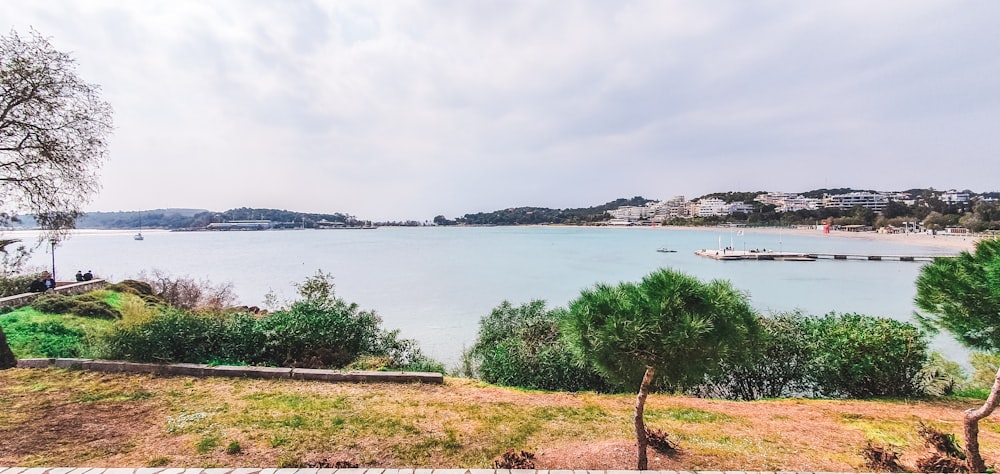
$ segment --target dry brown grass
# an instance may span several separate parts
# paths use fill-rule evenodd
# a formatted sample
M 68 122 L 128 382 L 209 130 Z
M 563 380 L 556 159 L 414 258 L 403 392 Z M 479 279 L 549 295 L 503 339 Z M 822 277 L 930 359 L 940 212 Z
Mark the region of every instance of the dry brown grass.
M 354 462 L 364 467 L 491 467 L 495 458 L 509 449 L 533 452 L 537 469 L 632 469 L 636 458 L 631 421 L 632 396 L 529 392 L 488 386 L 462 379 L 447 379 L 446 385 L 330 384 L 318 382 L 177 378 L 93 373 L 55 369 L 36 370 L 14 369 L 0 372 L 0 465 L 136 466 L 167 465 L 183 467 L 240 466 L 299 466 L 311 459 Z M 650 469 L 667 470 L 859 471 L 865 466 L 859 451 L 870 441 L 901 452 L 901 462 L 910 468 L 927 450 L 917 430 L 921 422 L 946 432 L 959 432 L 962 410 L 979 404 L 974 400 L 908 401 L 867 401 L 793 400 L 739 402 L 653 395 L 647 401 L 647 423 L 679 442 L 680 453 L 670 459 L 650 450 Z M 982 450 L 988 459 L 1000 453 L 1000 427 L 988 419 L 981 429 Z M 240 452 L 227 455 L 227 448 L 236 442 Z

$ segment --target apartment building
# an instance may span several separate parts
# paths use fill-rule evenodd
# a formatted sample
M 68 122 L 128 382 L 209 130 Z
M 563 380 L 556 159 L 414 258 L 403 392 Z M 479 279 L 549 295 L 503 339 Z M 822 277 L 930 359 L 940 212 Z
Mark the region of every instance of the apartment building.
M 852 192 L 852 193 L 833 195 L 825 195 L 822 201 L 824 208 L 837 208 L 843 210 L 848 210 L 858 206 L 874 210 L 876 212 L 881 212 L 889 202 L 888 195 L 881 193 L 859 192 Z
M 770 193 L 758 195 L 754 200 L 767 205 L 774 205 L 776 212 L 791 212 L 801 210 L 814 210 L 819 208 L 822 204 L 821 199 L 809 198 L 789 193 L 777 192 L 768 192 Z

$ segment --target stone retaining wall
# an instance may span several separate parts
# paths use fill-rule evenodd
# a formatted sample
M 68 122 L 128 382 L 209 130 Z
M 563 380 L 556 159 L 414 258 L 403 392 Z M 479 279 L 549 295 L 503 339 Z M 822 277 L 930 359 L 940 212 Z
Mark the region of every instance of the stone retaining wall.
M 57 286 L 49 292 L 67 295 L 71 295 L 83 293 L 100 288 L 108 284 L 107 280 L 99 279 L 83 282 L 57 282 Z M 28 305 L 37 298 L 47 293 L 39 292 L 33 293 L 24 293 L 7 297 L 0 298 L 0 308 L 4 308 L 8 307 L 15 308 Z
M 68 359 L 62 358 L 44 359 L 20 359 L 17 363 L 17 368 L 46 368 L 50 367 L 79 369 L 115 373 L 147 373 L 166 376 L 227 377 L 265 379 L 286 379 L 336 382 L 391 383 L 426 383 L 443 384 L 443 375 L 439 373 L 386 371 L 341 371 L 317 369 L 242 366 L 212 366 L 205 364 L 164 364 L 85 359 Z

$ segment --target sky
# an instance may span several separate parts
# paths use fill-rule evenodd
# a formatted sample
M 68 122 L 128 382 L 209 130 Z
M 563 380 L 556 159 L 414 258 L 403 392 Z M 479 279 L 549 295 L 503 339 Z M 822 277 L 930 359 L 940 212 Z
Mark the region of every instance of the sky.
M 340 212 L 371 220 L 427 220 L 522 206 L 559 208 L 588 207 L 623 197 L 662 199 L 724 191 L 800 191 L 844 187 L 890 191 L 914 188 L 1000 190 L 1000 1 L 858 0 L 854 1 L 603 1 L 486 0 L 378 1 L 0 0 L 0 34 L 35 30 L 76 59 L 80 78 L 97 86 L 116 112 L 108 159 L 100 172 L 102 189 L 85 208 L 91 211 L 193 208 L 221 211 L 242 206 L 322 213 Z

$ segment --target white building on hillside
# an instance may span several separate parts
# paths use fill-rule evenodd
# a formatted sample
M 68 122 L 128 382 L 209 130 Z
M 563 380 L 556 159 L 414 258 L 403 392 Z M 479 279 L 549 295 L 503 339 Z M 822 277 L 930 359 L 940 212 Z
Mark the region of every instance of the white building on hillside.
M 735 212 L 742 212 L 747 213 L 752 212 L 753 206 L 739 201 L 731 203 L 727 203 L 721 199 L 715 198 L 705 198 L 691 204 L 690 209 L 691 215 L 699 217 L 718 216 L 730 215 Z
M 851 193 L 836 195 L 825 195 L 823 199 L 823 206 L 827 208 L 837 208 L 843 210 L 848 210 L 858 206 L 874 210 L 876 212 L 881 212 L 889 202 L 888 196 L 881 193 L 859 192 L 853 192 Z
M 754 201 L 769 205 L 774 205 L 776 212 L 791 212 L 801 210 L 814 210 L 821 207 L 822 201 L 819 199 L 802 197 L 802 195 L 795 195 L 790 193 L 774 192 L 758 195 Z
M 668 218 L 680 218 L 691 217 L 690 208 L 684 196 L 680 195 L 681 196 L 675 196 L 669 200 L 663 202 L 665 211 Z
M 970 200 L 970 195 L 966 192 L 960 192 L 953 189 L 942 193 L 941 198 L 942 201 L 949 204 L 955 204 L 967 202 Z

